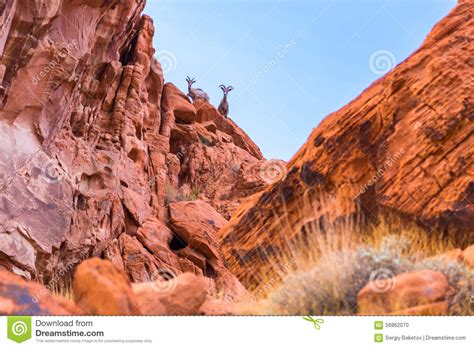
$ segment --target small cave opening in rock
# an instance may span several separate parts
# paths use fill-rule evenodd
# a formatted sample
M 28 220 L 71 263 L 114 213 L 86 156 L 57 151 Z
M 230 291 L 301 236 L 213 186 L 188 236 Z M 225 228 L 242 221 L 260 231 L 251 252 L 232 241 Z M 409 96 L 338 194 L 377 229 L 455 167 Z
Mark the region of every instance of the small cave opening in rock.
M 82 211 L 87 210 L 88 206 L 87 203 L 87 199 L 84 195 L 80 194 L 79 193 L 76 197 L 76 205 L 77 209 L 78 209 Z
M 135 128 L 136 137 L 140 140 L 143 140 L 143 135 L 144 131 L 142 126 L 140 125 L 136 125 Z
M 125 207 L 124 208 L 125 218 L 124 223 L 125 221 L 125 229 L 127 234 L 131 236 L 135 236 L 137 232 L 139 227 L 140 227 L 136 217 Z
M 128 158 L 129 158 L 135 163 L 143 159 L 142 158 L 144 157 L 143 152 L 142 150 L 134 148 L 128 154 Z
M 175 234 L 174 233 L 170 242 L 169 241 L 169 246 L 172 251 L 178 251 L 183 249 L 187 247 L 188 246 L 187 242 Z
M 121 66 L 125 66 L 129 65 L 132 60 L 135 49 L 135 47 L 138 41 L 138 35 L 134 35 L 134 36 L 128 45 L 124 45 L 125 49 L 121 52 L 120 57 L 120 63 L 123 65 Z
M 213 278 L 213 279 L 217 277 L 217 273 L 210 263 L 206 261 L 206 263 L 204 271 L 204 275 L 209 278 Z
M 106 172 L 106 168 L 104 168 L 104 172 L 100 172 L 94 173 L 90 175 L 83 173 L 80 180 L 78 190 L 85 193 L 92 192 L 96 193 L 97 192 L 103 190 L 107 187 L 104 177 Z
M 120 181 L 120 185 L 124 187 L 128 188 L 129 186 L 125 181 L 121 180 Z
M 178 116 L 175 116 L 175 122 L 176 124 L 185 125 L 191 125 L 193 122 L 189 120 L 183 119 Z

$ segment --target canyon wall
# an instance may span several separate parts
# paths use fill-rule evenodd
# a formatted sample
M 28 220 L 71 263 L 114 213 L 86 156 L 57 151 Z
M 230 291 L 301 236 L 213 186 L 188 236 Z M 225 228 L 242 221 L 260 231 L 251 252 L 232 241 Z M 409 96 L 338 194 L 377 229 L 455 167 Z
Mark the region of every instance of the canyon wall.
M 278 277 L 278 257 L 289 251 L 291 241 L 304 235 L 307 224 L 315 223 L 324 229 L 324 223 L 354 219 L 369 224 L 376 224 L 382 220 L 389 224 L 416 223 L 430 233 L 440 233 L 463 246 L 472 244 L 474 237 L 474 155 L 474 1 L 463 1 L 444 19 L 436 25 L 418 50 L 384 77 L 375 82 L 356 99 L 338 111 L 330 115 L 314 130 L 305 144 L 287 165 L 285 177 L 251 198 L 242 205 L 221 232 L 224 254 L 231 269 L 248 288 L 255 288 L 265 279 Z
M 83 260 L 95 256 L 109 259 L 135 282 L 171 277 L 186 271 L 208 276 L 211 282 L 239 289 L 238 281 L 224 268 L 216 232 L 244 198 L 267 185 L 259 170 L 266 163 L 257 145 L 230 119 L 224 118 L 210 103 L 199 101 L 193 104 L 185 94 L 171 84 L 165 84 L 161 66 L 154 56 L 154 26 L 150 17 L 142 14 L 145 0 L 108 1 L 92 0 L 19 1 L 0 1 L 1 20 L 0 47 L 0 266 L 27 279 L 33 279 L 55 287 L 67 287 L 77 264 Z

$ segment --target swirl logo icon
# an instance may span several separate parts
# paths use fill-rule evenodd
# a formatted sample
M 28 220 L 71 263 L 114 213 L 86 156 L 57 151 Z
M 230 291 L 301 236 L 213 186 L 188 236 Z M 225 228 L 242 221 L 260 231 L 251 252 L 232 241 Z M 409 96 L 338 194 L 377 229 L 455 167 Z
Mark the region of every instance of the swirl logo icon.
M 380 293 L 384 293 L 390 291 L 394 288 L 395 284 L 395 274 L 391 270 L 384 268 L 379 268 L 371 273 L 369 280 L 369 287 L 375 292 Z
M 177 71 L 176 70 L 178 65 L 178 61 L 176 56 L 173 52 L 166 50 L 161 50 L 156 53 L 156 59 L 160 62 L 162 69 L 163 73 L 166 74 Z M 152 69 L 154 66 L 153 64 Z
M 152 287 L 156 292 L 163 293 L 169 292 L 174 290 L 177 284 L 176 274 L 172 271 L 168 269 L 160 269 L 152 273 L 152 281 L 153 279 Z
M 15 342 L 20 343 L 29 340 L 32 336 L 31 329 L 32 325 L 32 321 L 31 317 L 27 316 L 15 316 L 13 317 L 8 317 L 7 322 L 7 338 Z
M 286 166 L 284 162 L 279 160 L 271 160 L 262 164 L 260 168 L 260 177 L 266 184 L 270 185 L 284 179 L 287 174 Z
M 387 50 L 380 50 L 375 52 L 370 56 L 369 61 L 369 66 L 372 72 L 378 75 L 383 75 L 387 73 L 395 66 L 396 62 L 395 57 L 393 53 Z
M 52 184 L 56 184 L 62 180 L 64 176 L 56 162 L 54 160 L 50 160 L 46 162 L 45 162 L 42 167 L 41 169 L 42 179 L 47 182 Z

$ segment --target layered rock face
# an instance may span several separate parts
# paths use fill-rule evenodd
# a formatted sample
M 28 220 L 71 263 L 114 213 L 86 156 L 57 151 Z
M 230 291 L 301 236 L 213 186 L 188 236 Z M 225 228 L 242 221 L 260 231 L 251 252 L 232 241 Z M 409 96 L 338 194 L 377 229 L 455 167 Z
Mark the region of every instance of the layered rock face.
M 304 234 L 306 223 L 313 221 L 345 219 L 349 216 L 355 216 L 368 222 L 401 220 L 415 222 L 434 233 L 447 233 L 465 247 L 474 240 L 474 163 L 473 159 L 474 139 L 474 80 L 474 1 L 463 1 L 443 20 L 437 24 L 419 49 L 390 73 L 373 84 L 351 103 L 328 117 L 313 132 L 306 143 L 288 164 L 286 177 L 250 198 L 241 206 L 221 232 L 224 254 L 232 270 L 247 287 L 254 288 L 263 280 L 278 274 L 275 256 L 287 251 L 291 240 Z
M 0 66 L 0 267 L 46 284 L 59 284 L 70 277 L 79 262 L 93 256 L 108 258 L 134 282 L 151 281 L 186 271 L 205 276 L 238 292 L 242 290 L 237 280 L 224 268 L 216 232 L 243 198 L 257 191 L 267 184 L 258 169 L 266 162 L 259 149 L 235 123 L 223 117 L 207 102 L 191 103 L 185 95 L 170 83 L 165 85 L 160 65 L 153 56 L 154 27 L 151 18 L 141 15 L 145 0 L 107 1 L 70 0 L 46 1 L 24 1 L 6 0 L 1 3 Z M 201 222 L 206 227 L 196 232 L 189 217 L 176 212 L 181 201 L 197 200 L 198 210 L 213 217 Z

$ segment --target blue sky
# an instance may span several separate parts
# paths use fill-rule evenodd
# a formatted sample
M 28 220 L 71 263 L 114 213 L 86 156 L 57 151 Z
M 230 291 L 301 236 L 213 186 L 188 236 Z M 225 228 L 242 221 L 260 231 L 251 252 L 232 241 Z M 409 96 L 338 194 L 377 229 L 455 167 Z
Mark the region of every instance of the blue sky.
M 222 96 L 219 84 L 232 84 L 235 90 L 228 95 L 231 109 L 230 116 L 260 147 L 266 157 L 289 160 L 304 143 L 314 127 L 318 125 L 324 117 L 348 103 L 385 72 L 387 68 L 402 61 L 418 48 L 433 26 L 456 5 L 456 0 L 280 0 L 148 0 L 146 11 L 153 18 L 156 30 L 154 42 L 157 57 L 164 67 L 166 81 L 174 83 L 183 90 L 187 89 L 186 76 L 196 77 L 198 88 L 202 88 L 210 95 L 212 104 L 218 105 Z

